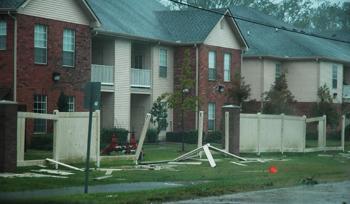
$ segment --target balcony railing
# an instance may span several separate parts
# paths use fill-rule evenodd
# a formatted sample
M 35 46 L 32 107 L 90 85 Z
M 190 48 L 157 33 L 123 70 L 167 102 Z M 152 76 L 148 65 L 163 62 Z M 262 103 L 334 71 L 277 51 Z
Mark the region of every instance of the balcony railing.
M 131 68 L 131 87 L 146 88 L 150 88 L 151 86 L 151 70 L 149 69 L 139 69 Z
M 343 85 L 343 98 L 346 99 L 350 99 L 350 85 Z
M 91 81 L 94 82 L 101 82 L 102 85 L 113 85 L 114 83 L 114 67 L 109 65 L 102 65 L 92 64 L 91 67 Z

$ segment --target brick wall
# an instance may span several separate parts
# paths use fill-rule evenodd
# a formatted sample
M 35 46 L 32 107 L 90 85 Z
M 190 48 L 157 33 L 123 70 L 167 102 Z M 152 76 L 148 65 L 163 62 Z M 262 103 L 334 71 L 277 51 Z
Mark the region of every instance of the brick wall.
M 91 41 L 90 30 L 88 26 L 69 23 L 46 19 L 23 15 L 18 15 L 18 70 L 17 97 L 19 102 L 27 105 L 27 111 L 33 111 L 33 99 L 35 94 L 47 95 L 48 99 L 48 112 L 50 113 L 57 108 L 57 101 L 61 90 L 67 95 L 76 96 L 76 111 L 83 111 L 83 88 L 86 82 L 90 80 L 91 52 L 90 47 Z M 34 28 L 35 24 L 42 24 L 48 26 L 47 49 L 47 65 L 39 65 L 34 63 Z M 67 28 L 75 30 L 75 68 L 62 67 L 62 58 L 63 30 Z M 57 83 L 52 80 L 53 72 L 60 73 L 61 78 Z
M 225 93 L 220 93 L 216 90 L 218 85 L 224 85 L 226 92 L 231 86 L 231 82 L 224 82 L 224 65 L 223 61 L 225 53 L 231 53 L 231 80 L 234 80 L 235 72 L 240 71 L 241 64 L 240 50 L 229 49 L 205 45 L 201 45 L 198 47 L 199 61 L 198 65 L 199 73 L 199 81 L 198 88 L 200 101 L 199 110 L 205 111 L 204 118 L 204 131 L 207 132 L 208 108 L 208 103 L 212 102 L 216 104 L 216 130 L 220 130 L 221 125 L 222 111 L 221 109 L 224 104 L 228 103 L 232 103 Z M 175 85 L 175 89 L 179 89 L 179 78 L 181 75 L 181 67 L 183 60 L 183 54 L 185 49 L 190 49 L 191 57 L 191 64 L 193 76 L 195 80 L 196 64 L 196 48 L 192 47 L 180 47 L 176 48 L 174 56 L 174 66 L 175 72 L 174 77 Z M 208 81 L 208 51 L 216 51 L 216 65 L 217 77 L 215 81 Z M 185 130 L 195 129 L 195 112 L 185 113 Z M 174 112 L 174 130 L 179 132 L 181 121 L 181 112 L 176 110 Z M 195 95 L 195 90 L 191 90 L 191 94 Z
M 14 22 L 12 18 L 7 15 L 1 14 L 0 16 L 0 20 L 5 20 L 7 23 L 7 35 L 6 50 L 0 50 L 0 100 L 4 99 L 5 100 L 13 100 L 13 46 L 13 34 Z

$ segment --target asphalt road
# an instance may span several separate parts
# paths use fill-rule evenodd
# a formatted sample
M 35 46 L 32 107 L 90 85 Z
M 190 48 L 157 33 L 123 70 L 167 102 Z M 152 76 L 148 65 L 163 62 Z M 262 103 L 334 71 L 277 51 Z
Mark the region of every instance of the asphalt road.
M 249 204 L 253 203 L 264 204 L 311 204 L 315 203 L 320 204 L 350 204 L 350 181 L 346 181 L 344 182 L 332 183 L 313 185 L 305 185 L 293 187 L 258 191 L 241 193 L 219 196 L 196 199 L 176 202 L 171 202 L 178 204 L 189 204 L 187 203 L 196 204 L 202 203 L 219 204 L 229 203 L 232 204 Z

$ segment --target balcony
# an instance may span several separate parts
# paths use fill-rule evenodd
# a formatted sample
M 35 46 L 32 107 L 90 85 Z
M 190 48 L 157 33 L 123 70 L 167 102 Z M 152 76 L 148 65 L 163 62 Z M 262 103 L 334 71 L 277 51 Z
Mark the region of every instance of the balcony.
M 91 81 L 94 82 L 101 82 L 102 85 L 113 86 L 114 84 L 114 67 L 109 65 L 104 65 L 92 64 L 91 67 Z
M 131 82 L 130 82 L 131 87 L 136 88 L 151 88 L 151 70 L 149 69 L 141 69 L 131 68 Z

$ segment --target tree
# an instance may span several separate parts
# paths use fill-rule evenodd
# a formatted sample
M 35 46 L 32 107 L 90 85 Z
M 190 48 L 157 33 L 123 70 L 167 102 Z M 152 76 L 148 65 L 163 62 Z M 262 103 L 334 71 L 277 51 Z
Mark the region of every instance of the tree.
M 156 131 L 157 129 L 157 135 L 159 135 L 160 131 L 165 129 L 168 125 L 167 119 L 168 115 L 167 110 L 168 109 L 167 106 L 168 106 L 166 100 L 165 102 L 166 96 L 166 94 L 161 94 L 163 95 L 159 96 L 153 104 L 150 114 L 152 115 L 151 120 L 152 123 L 157 126 Z
M 318 88 L 318 92 L 317 93 L 319 101 L 315 106 L 314 108 L 313 115 L 316 116 L 321 116 L 326 115 L 327 117 L 327 123 L 334 127 L 335 126 L 337 126 L 339 121 L 339 114 L 333 102 L 333 99 L 330 93 L 330 91 L 327 85 L 325 83 L 324 85 Z
M 197 96 L 195 96 L 191 93 L 195 88 L 195 80 L 194 82 L 193 77 L 192 70 L 190 64 L 190 50 L 185 48 L 184 53 L 183 62 L 181 68 L 181 74 L 179 78 L 179 83 L 176 87 L 174 93 L 170 94 L 168 94 L 168 98 L 167 102 L 168 102 L 170 108 L 176 109 L 180 111 L 181 112 L 181 116 L 182 146 L 182 151 L 184 151 L 184 116 L 185 112 L 190 111 L 195 111 L 198 101 L 199 101 Z
M 68 112 L 69 108 L 68 103 L 68 96 L 65 95 L 63 91 L 62 90 L 58 99 L 57 106 L 59 111 L 62 112 Z
M 282 74 L 276 81 L 274 85 L 272 85 L 269 91 L 265 93 L 263 109 L 263 113 L 272 114 L 280 114 L 282 113 L 287 114 L 291 114 L 295 112 L 293 110 L 290 104 L 294 102 L 294 97 L 288 88 L 287 82 L 286 79 L 285 74 Z
M 241 106 L 243 101 L 247 99 L 250 95 L 250 91 L 251 91 L 250 85 L 245 83 L 244 78 L 245 77 L 239 76 L 241 75 L 237 73 L 235 76 L 235 80 L 232 81 L 232 87 L 228 90 L 227 94 L 236 104 Z

